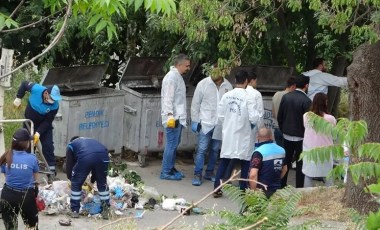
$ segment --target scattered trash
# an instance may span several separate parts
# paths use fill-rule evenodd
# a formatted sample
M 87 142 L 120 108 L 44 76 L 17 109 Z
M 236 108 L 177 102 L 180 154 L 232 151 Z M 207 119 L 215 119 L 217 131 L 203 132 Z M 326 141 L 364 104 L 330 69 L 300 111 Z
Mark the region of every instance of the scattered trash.
M 202 215 L 206 213 L 206 212 L 202 210 L 204 209 L 197 207 L 193 207 L 191 210 L 192 213 L 198 215 Z
M 49 208 L 43 212 L 45 215 L 57 215 L 59 213 L 58 210 L 51 208 Z
M 190 213 L 191 209 L 185 210 L 189 207 L 185 206 L 179 206 L 179 213 L 183 213 L 183 215 L 190 215 Z
M 70 226 L 72 221 L 69 219 L 61 219 L 57 222 L 62 226 Z
M 115 210 L 115 214 L 119 216 L 125 215 L 124 214 L 124 213 L 118 210 Z
M 186 205 L 186 200 L 182 198 L 176 199 L 170 198 L 166 198 L 166 200 L 163 196 L 162 209 L 165 210 L 169 210 L 171 211 L 175 210 L 179 210 L 179 207 L 182 206 Z
M 161 208 L 164 210 L 168 210 L 172 211 L 176 210 L 183 212 L 189 205 L 184 198 L 168 198 L 162 197 L 156 188 L 142 184 L 141 178 L 135 171 L 127 170 L 122 165 L 112 171 L 114 177 L 108 176 L 107 181 L 110 193 L 110 208 L 116 216 L 131 215 L 138 219 L 142 218 L 146 210 L 153 210 Z M 69 181 L 54 181 L 53 183 L 45 186 L 40 186 L 39 190 L 39 194 L 36 198 L 36 203 L 39 209 L 46 215 L 56 215 L 70 212 L 70 203 L 71 185 Z M 80 212 L 81 215 L 100 219 L 102 211 L 102 203 L 96 185 L 89 182 L 89 177 L 82 187 L 82 192 Z M 193 208 L 188 210 L 184 215 L 197 214 L 205 213 L 200 209 Z M 58 223 L 62 226 L 71 226 L 71 219 L 60 219 Z M 137 212 L 127 211 L 133 207 Z
M 36 197 L 36 203 L 37 209 L 39 212 L 44 210 L 46 206 L 44 201 L 42 197 L 39 195 Z
M 135 218 L 140 219 L 142 218 L 145 212 L 146 211 L 137 211 L 135 214 Z

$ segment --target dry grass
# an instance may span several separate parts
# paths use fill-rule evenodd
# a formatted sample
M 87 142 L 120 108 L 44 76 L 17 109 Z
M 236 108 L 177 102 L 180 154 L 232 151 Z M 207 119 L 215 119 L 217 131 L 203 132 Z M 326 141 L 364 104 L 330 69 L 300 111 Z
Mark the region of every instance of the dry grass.
M 303 192 L 303 196 L 301 200 L 298 205 L 298 207 L 301 211 L 300 216 L 310 218 L 321 220 L 339 221 L 347 223 L 351 222 L 349 211 L 348 209 L 344 207 L 342 201 L 344 193 L 344 188 L 338 188 L 334 187 L 328 188 L 324 187 L 320 187 L 312 191 Z

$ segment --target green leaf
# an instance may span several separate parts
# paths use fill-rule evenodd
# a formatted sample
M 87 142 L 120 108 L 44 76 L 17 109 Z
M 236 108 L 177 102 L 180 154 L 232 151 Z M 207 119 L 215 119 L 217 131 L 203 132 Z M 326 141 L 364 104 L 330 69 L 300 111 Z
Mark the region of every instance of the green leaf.
M 5 20 L 5 24 L 9 29 L 11 26 L 11 20 L 8 18 L 9 19 Z
M 144 1 L 145 0 L 136 0 L 134 1 L 135 5 L 135 12 L 141 7 Z
M 345 174 L 345 169 L 344 165 L 339 165 L 335 166 L 328 174 L 327 177 L 330 178 L 335 179 L 333 180 L 337 179 L 340 180 Z
M 367 219 L 366 225 L 366 229 L 371 230 L 376 230 L 380 229 L 380 211 L 379 211 L 375 213 L 371 212 L 370 213 Z
M 88 28 L 96 24 L 102 17 L 102 16 L 101 14 L 97 14 L 97 15 L 92 16 L 89 22 Z
M 312 112 L 307 112 L 306 116 L 307 120 L 307 125 L 312 128 L 319 134 L 330 135 L 335 139 L 339 137 L 338 129 L 334 128 L 337 127 L 333 124 L 332 124 L 320 116 Z
M 174 0 L 167 0 L 167 1 L 169 4 L 171 8 L 172 12 L 176 13 L 176 5 Z
M 352 148 L 356 148 L 363 142 L 366 137 L 368 133 L 367 123 L 365 121 L 361 120 L 359 121 L 353 121 L 349 123 L 347 131 L 346 138 L 345 139 L 350 149 Z
M 5 25 L 5 20 L 4 16 L 0 15 L 0 30 L 2 30 Z
M 108 40 L 112 40 L 113 36 L 112 28 L 108 25 L 107 28 L 107 32 Z
M 116 38 L 118 37 L 117 34 L 116 28 L 114 24 L 112 23 L 108 23 L 107 28 L 108 40 L 112 40 L 113 36 L 117 37 Z
M 107 25 L 108 24 L 106 20 L 101 20 L 97 25 L 95 31 L 95 33 L 97 33 L 105 28 Z
M 372 184 L 368 186 L 369 192 L 372 193 L 376 193 L 380 194 L 380 183 L 376 184 Z
M 358 150 L 358 154 L 360 158 L 370 158 L 378 162 L 380 162 L 380 143 L 365 143 L 360 146 Z
M 165 0 L 164 1 L 156 0 L 156 7 L 155 5 L 156 9 L 156 12 L 159 13 L 163 7 L 162 6 L 165 2 Z
M 145 0 L 144 3 L 144 5 L 145 9 L 149 9 L 151 7 L 153 0 Z
M 369 162 L 360 162 L 349 166 L 349 169 L 352 176 L 353 182 L 357 185 L 359 181 L 360 178 L 363 178 L 365 180 L 373 178 L 379 178 L 380 176 L 380 165 L 379 163 Z
M 331 159 L 331 158 L 336 159 L 342 159 L 344 156 L 344 151 L 342 146 L 340 145 L 333 145 L 329 146 L 319 147 L 306 151 L 303 151 L 299 157 L 305 161 L 313 161 L 316 163 L 321 163 L 332 160 Z

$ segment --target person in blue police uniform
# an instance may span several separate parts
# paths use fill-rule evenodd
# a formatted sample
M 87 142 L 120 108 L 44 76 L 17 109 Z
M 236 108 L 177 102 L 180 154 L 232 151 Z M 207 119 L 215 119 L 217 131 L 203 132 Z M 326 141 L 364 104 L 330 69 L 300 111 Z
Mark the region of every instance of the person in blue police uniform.
M 109 192 L 107 184 L 107 179 L 108 165 L 110 161 L 107 148 L 95 139 L 75 136 L 71 140 L 67 147 L 66 156 L 66 171 L 67 177 L 71 182 L 71 196 L 70 200 L 71 208 L 71 217 L 75 218 L 79 218 L 79 213 L 81 197 L 82 186 L 90 172 L 92 173 L 91 180 L 91 184 L 96 181 L 99 195 L 102 205 L 102 216 L 105 220 L 109 218 Z
M 13 133 L 11 149 L 4 153 L 0 158 L 1 172 L 5 174 L 5 183 L 1 193 L 1 198 L 0 207 L 2 211 L 2 217 L 6 230 L 14 230 L 18 229 L 18 215 L 20 212 L 24 223 L 28 228 L 34 229 L 38 229 L 38 212 L 35 199 L 38 193 L 38 188 L 36 182 L 38 178 L 38 174 L 39 168 L 36 156 L 27 152 L 30 147 L 32 137 L 26 129 L 22 128 Z
M 271 129 L 265 128 L 261 128 L 258 133 L 257 137 L 258 141 L 256 148 L 252 156 L 250 163 L 249 179 L 250 189 L 254 190 L 258 189 L 262 189 L 265 194 L 268 198 L 274 194 L 276 190 L 281 188 L 281 180 L 284 176 L 287 171 L 287 166 L 285 160 L 285 150 L 281 147 L 273 142 L 273 138 Z M 267 186 L 266 190 L 263 185 L 255 182 L 255 180 Z
M 13 103 L 17 107 L 21 107 L 21 99 L 25 96 L 26 91 L 30 92 L 28 103 L 25 112 L 25 118 L 29 119 L 33 121 L 35 130 L 34 137 L 34 141 L 35 145 L 38 141 L 41 141 L 42 149 L 43 154 L 49 166 L 49 169 L 55 173 L 55 165 L 56 165 L 54 153 L 53 136 L 53 128 L 52 124 L 56 114 L 57 114 L 59 107 L 59 102 L 62 98 L 61 97 L 59 88 L 55 85 L 46 87 L 32 82 L 24 81 L 20 86 L 17 93 L 16 98 Z

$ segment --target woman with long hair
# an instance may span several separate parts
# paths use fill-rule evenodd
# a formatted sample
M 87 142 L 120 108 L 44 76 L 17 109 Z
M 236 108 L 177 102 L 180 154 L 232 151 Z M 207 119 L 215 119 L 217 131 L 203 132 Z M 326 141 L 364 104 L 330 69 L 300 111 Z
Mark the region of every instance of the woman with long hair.
M 331 157 L 329 160 L 322 162 L 318 162 L 303 160 L 303 164 L 302 171 L 305 176 L 304 187 L 313 187 L 312 180 L 314 178 L 324 178 L 325 184 L 327 186 L 331 186 L 333 181 L 325 179 L 328 173 L 333 167 L 333 160 Z M 315 132 L 313 125 L 309 123 L 308 118 L 308 114 L 306 112 L 303 117 L 305 129 L 303 144 L 303 150 L 306 151 L 318 147 L 333 145 L 333 140 L 331 135 L 326 135 Z M 310 113 L 313 113 L 323 118 L 327 121 L 336 126 L 336 120 L 334 116 L 328 114 L 327 109 L 327 95 L 323 93 L 318 93 L 313 97 L 312 107 Z
M 6 230 L 13 230 L 18 229 L 18 215 L 20 211 L 24 224 L 30 229 L 38 229 L 38 212 L 35 199 L 38 192 L 35 188 L 38 175 L 39 168 L 37 159 L 34 155 L 27 152 L 30 146 L 32 137 L 26 128 L 21 128 L 14 133 L 12 139 L 11 149 L 5 152 L 0 158 L 1 172 L 5 174 L 5 183 L 2 190 L 0 206 L 2 211 L 2 217 Z

